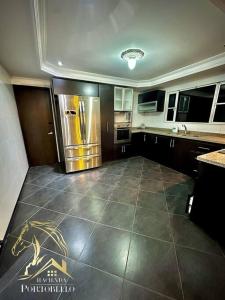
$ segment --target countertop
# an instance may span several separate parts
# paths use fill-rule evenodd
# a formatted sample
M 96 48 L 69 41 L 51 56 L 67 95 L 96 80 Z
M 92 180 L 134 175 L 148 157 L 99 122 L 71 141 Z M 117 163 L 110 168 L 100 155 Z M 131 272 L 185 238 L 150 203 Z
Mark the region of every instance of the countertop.
M 225 145 L 225 134 L 220 134 L 208 133 L 204 132 L 190 131 L 185 135 L 184 134 L 182 131 L 178 133 L 172 133 L 170 129 L 152 128 L 147 128 L 143 129 L 135 127 L 132 128 L 132 133 L 139 133 L 137 132 L 149 133 L 167 136 L 178 138 L 181 138 L 195 140 L 201 141 L 214 143 L 223 144 Z
M 198 156 L 197 159 L 199 161 L 215 165 L 221 167 L 225 168 L 225 154 L 220 153 L 217 151 L 213 151 L 215 152 L 212 152 Z

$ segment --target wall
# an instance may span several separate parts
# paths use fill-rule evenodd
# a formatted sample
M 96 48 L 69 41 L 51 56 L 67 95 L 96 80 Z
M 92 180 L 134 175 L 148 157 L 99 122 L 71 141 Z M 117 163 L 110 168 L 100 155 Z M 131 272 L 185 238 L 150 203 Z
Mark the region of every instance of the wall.
M 3 240 L 5 234 L 16 203 L 28 169 L 28 163 L 18 116 L 17 108 L 9 76 L 4 69 L 0 65 L 0 240 Z
M 166 116 L 166 111 L 168 99 L 168 93 L 179 90 L 192 88 L 198 86 L 205 85 L 222 81 L 225 81 L 225 75 L 220 75 L 218 76 L 213 76 L 206 79 L 200 80 L 188 80 L 184 83 L 180 84 L 175 84 L 168 86 L 165 88 L 162 87 L 166 92 L 164 112 L 148 113 L 143 113 L 141 114 L 137 112 L 137 108 L 138 92 L 134 93 L 133 119 L 132 126 L 134 127 L 139 127 L 143 123 L 148 127 L 172 128 L 176 125 L 178 125 L 180 129 L 183 122 L 165 122 Z M 186 123 L 188 130 L 195 131 L 221 133 L 225 134 L 225 124 L 191 123 L 188 122 Z

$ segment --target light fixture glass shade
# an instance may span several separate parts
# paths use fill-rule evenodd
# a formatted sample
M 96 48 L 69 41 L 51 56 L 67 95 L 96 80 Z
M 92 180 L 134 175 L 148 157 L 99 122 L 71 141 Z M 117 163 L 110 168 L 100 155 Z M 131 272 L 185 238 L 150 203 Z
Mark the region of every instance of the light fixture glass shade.
M 141 49 L 127 49 L 121 53 L 121 58 L 128 63 L 128 66 L 130 70 L 133 70 L 136 66 L 137 59 L 138 60 L 143 59 L 144 53 Z
M 133 70 L 136 66 L 136 59 L 135 58 L 132 58 L 128 59 L 128 66 L 130 70 Z

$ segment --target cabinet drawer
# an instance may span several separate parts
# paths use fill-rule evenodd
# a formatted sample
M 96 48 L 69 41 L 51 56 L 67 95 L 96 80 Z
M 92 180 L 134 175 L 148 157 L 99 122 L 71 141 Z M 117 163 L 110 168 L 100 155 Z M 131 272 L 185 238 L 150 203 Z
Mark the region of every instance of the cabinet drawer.
M 65 162 L 66 166 L 66 171 L 67 173 L 77 171 L 93 168 L 100 166 L 101 166 L 102 162 L 101 160 L 101 156 L 95 155 L 94 156 L 90 156 L 73 158 L 66 158 Z
M 74 146 L 70 146 L 65 148 L 65 157 L 69 158 L 83 156 L 94 155 L 98 154 L 99 156 L 101 153 L 101 148 L 99 144 L 85 145 Z

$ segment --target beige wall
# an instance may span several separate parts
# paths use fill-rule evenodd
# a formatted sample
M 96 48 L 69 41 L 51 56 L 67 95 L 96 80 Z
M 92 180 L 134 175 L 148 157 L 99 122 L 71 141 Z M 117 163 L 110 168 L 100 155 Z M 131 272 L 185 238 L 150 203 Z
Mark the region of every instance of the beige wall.
M 28 169 L 28 163 L 25 149 L 20 125 L 19 121 L 17 108 L 12 88 L 9 77 L 5 70 L 0 66 L 0 241 L 4 238 L 8 225 L 14 209 L 24 180 Z
M 141 114 L 137 112 L 137 103 L 138 93 L 136 92 L 134 97 L 133 120 L 133 127 L 139 127 L 143 123 L 148 127 L 172 128 L 177 124 L 181 129 L 181 124 L 185 122 L 165 122 L 167 109 L 168 93 L 171 92 L 186 89 L 192 88 L 196 86 L 205 85 L 222 81 L 225 81 L 225 74 L 223 75 L 215 76 L 202 80 L 188 81 L 179 85 L 174 85 L 168 86 L 163 90 L 166 90 L 165 105 L 164 112 L 150 113 L 141 113 Z M 225 124 L 201 123 L 191 123 L 187 122 L 186 124 L 188 128 L 188 130 L 195 131 L 212 132 L 217 133 L 221 133 L 225 134 Z

